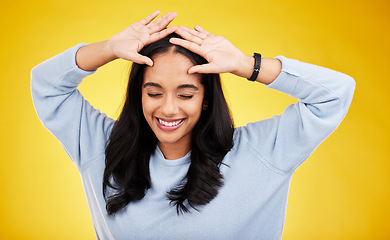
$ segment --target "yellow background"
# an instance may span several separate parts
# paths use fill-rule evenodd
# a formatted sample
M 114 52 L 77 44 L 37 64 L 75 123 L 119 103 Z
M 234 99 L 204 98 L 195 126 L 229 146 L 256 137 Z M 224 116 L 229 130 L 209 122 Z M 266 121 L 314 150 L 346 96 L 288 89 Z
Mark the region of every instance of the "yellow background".
M 390 3 L 386 0 L 333 0 L 323 1 L 295 0 L 269 1 L 260 0 L 220 1 L 200 0 L 192 2 L 180 0 L 120 1 L 92 1 L 80 0 L 54 1 L 35 0 L 31 1 L 2 1 L 0 5 L 1 37 L 0 53 L 1 105 L 1 116 L 0 219 L 0 239 L 96 239 L 81 183 L 77 171 L 55 138 L 42 126 L 35 113 L 30 94 L 30 71 L 33 66 L 58 53 L 81 42 L 91 43 L 105 39 L 159 8 L 162 12 L 175 11 L 179 14 L 174 24 L 190 26 L 200 25 L 210 32 L 224 36 L 247 54 L 260 51 L 266 58 L 282 55 L 334 69 L 355 77 L 357 84 L 354 99 L 347 117 L 333 135 L 329 137 L 297 171 L 292 182 L 283 239 L 390 239 L 390 214 L 389 133 L 389 57 Z M 223 79 L 237 126 L 281 113 L 284 108 L 296 100 L 260 85 L 249 83 L 244 79 L 224 74 Z M 93 105 L 113 117 L 117 116 L 123 99 L 128 63 L 118 60 L 103 67 L 80 86 L 82 92 Z

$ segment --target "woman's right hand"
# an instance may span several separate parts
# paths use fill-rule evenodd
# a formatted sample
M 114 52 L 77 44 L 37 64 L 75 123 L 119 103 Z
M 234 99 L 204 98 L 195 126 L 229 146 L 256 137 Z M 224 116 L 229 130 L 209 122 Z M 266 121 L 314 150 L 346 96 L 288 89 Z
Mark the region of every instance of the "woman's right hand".
M 109 40 L 95 43 L 84 46 L 79 49 L 76 55 L 76 63 L 81 69 L 89 71 L 94 70 L 113 60 L 120 58 L 141 64 L 153 65 L 153 61 L 148 57 L 140 55 L 139 52 L 144 46 L 161 39 L 165 37 L 176 30 L 176 26 L 166 28 L 173 20 L 178 15 L 174 12 L 170 12 L 153 22 L 152 22 L 160 13 L 160 11 L 156 11 L 141 21 L 132 24 L 120 32 L 112 36 Z
M 146 64 L 152 67 L 153 63 L 152 60 L 145 56 L 140 55 L 139 52 L 144 46 L 161 39 L 165 37 L 176 30 L 177 27 L 173 26 L 165 29 L 174 19 L 178 15 L 174 12 L 170 12 L 153 22 L 151 21 L 154 19 L 160 14 L 160 11 L 156 11 L 152 13 L 152 14 L 138 22 L 133 23 L 122 31 L 116 34 L 110 38 L 107 42 L 107 46 L 113 57 L 120 58 L 141 64 Z

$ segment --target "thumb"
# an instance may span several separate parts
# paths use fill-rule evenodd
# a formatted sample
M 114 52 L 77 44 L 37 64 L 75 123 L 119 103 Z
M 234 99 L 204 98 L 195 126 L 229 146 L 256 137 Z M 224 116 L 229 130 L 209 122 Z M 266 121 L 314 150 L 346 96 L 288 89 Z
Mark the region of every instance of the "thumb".
M 140 64 L 147 64 L 149 66 L 153 66 L 153 61 L 148 57 L 142 55 L 138 53 L 129 53 L 127 57 L 123 59 L 127 60 Z
M 219 73 L 219 72 L 212 64 L 206 63 L 208 64 L 196 65 L 194 66 L 189 69 L 188 72 L 189 74 L 198 73 Z

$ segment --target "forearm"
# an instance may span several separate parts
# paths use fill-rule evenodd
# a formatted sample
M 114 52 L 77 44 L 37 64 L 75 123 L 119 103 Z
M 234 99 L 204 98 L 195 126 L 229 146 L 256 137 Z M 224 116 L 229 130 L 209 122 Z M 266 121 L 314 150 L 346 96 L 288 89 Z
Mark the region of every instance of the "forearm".
M 275 167 L 288 171 L 295 169 L 310 155 L 312 151 L 336 129 L 346 114 L 351 102 L 355 85 L 354 80 L 350 77 L 342 73 L 333 70 L 287 58 L 278 55 L 277 59 L 282 62 L 283 68 L 280 74 L 272 83 L 267 85 L 268 88 L 276 90 L 289 95 L 299 100 L 297 103 L 289 105 L 282 114 L 263 121 L 261 124 L 248 124 L 246 130 L 248 135 L 252 135 L 250 143 L 266 159 Z M 268 138 L 256 138 L 259 134 Z
M 105 146 L 106 135 L 114 121 L 98 110 L 92 107 L 83 97 L 77 88 L 83 79 L 93 73 L 93 71 L 84 71 L 77 66 L 75 60 L 76 53 L 83 44 L 80 44 L 49 59 L 33 68 L 31 75 L 31 87 L 33 103 L 40 120 L 49 131 L 56 136 L 78 168 L 83 164 L 82 159 L 86 161 L 90 160 L 91 156 L 95 156 L 101 154 L 100 149 Z M 100 139 L 104 141 L 95 140 Z
M 271 83 L 278 77 L 281 72 L 282 68 L 282 64 L 279 59 L 267 58 L 262 58 L 261 61 L 260 71 L 257 77 L 256 81 L 267 85 Z M 244 78 L 250 78 L 253 72 L 254 68 L 254 62 L 255 60 L 253 56 L 245 55 L 238 70 L 238 71 L 232 73 L 234 74 Z
M 336 115 L 343 116 L 345 115 L 351 102 L 355 86 L 354 79 L 345 74 L 323 67 L 312 64 L 301 62 L 297 60 L 286 58 L 282 56 L 277 57 L 282 63 L 283 67 L 281 74 L 270 84 L 266 87 L 277 90 L 290 95 L 290 96 L 299 100 L 312 114 L 318 118 L 328 118 Z M 333 122 L 328 119 L 327 122 Z
M 47 97 L 67 94 L 75 90 L 84 78 L 94 72 L 86 72 L 78 68 L 75 62 L 75 56 L 77 51 L 86 44 L 81 43 L 41 63 L 33 68 L 31 74 L 31 80 L 33 97 L 34 97 L 43 101 Z
M 76 54 L 76 63 L 80 69 L 87 71 L 90 71 L 95 70 L 100 67 L 111 61 L 115 60 L 117 57 L 114 56 L 111 52 L 108 47 L 108 41 L 101 41 L 103 42 L 99 42 L 84 46 L 79 49 Z

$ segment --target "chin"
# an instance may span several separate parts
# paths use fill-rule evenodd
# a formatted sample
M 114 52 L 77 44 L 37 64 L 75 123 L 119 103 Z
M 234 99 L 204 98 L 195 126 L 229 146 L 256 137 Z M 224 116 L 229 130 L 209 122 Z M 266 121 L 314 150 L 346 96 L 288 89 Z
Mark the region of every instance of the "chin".
M 180 134 L 179 132 L 177 136 L 176 133 L 172 132 L 166 133 L 157 133 L 157 135 L 155 131 L 155 133 L 159 143 L 162 144 L 167 144 L 172 145 L 176 144 L 180 145 L 182 144 L 187 145 L 190 141 L 191 143 L 191 135 L 189 134 Z

